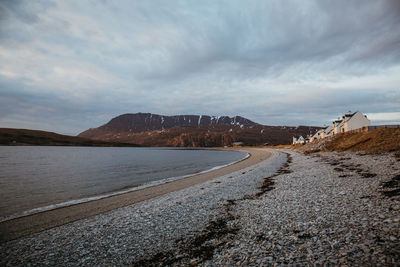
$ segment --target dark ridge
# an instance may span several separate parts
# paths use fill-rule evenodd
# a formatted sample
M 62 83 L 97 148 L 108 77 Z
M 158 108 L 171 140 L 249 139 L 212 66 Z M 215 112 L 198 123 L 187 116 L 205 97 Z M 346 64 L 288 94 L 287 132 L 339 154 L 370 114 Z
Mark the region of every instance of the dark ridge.
M 86 138 L 58 134 L 53 132 L 42 131 L 36 130 L 20 129 L 4 128 L 0 128 L 0 145 L 7 145 L 12 146 L 25 145 L 48 146 L 90 146 L 113 147 L 134 147 L 139 146 L 133 143 L 127 143 L 111 141 L 94 140 Z

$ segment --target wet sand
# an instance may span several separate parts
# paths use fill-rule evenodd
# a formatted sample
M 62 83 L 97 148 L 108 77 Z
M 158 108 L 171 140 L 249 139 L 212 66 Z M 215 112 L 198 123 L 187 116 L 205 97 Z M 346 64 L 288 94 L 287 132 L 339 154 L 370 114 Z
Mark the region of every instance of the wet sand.
M 4 242 L 34 233 L 72 222 L 116 209 L 134 204 L 145 200 L 153 198 L 172 192 L 176 191 L 237 171 L 258 163 L 268 158 L 271 154 L 270 152 L 260 149 L 244 148 L 236 150 L 249 153 L 250 157 L 235 164 L 218 169 L 214 171 L 196 175 L 178 180 L 134 191 L 97 200 L 59 208 L 6 221 L 0 223 L 0 242 Z

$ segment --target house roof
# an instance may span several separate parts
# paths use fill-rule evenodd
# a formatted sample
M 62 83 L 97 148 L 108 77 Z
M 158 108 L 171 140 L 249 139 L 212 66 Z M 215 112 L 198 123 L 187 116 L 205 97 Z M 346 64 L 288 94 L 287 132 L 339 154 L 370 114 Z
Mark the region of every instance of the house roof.
M 344 117 L 351 117 L 355 115 L 358 111 L 352 113 L 350 112 L 345 114 Z
M 332 128 L 334 127 L 330 126 L 329 127 L 328 126 L 326 130 L 325 128 L 325 133 L 327 134 L 334 129 Z

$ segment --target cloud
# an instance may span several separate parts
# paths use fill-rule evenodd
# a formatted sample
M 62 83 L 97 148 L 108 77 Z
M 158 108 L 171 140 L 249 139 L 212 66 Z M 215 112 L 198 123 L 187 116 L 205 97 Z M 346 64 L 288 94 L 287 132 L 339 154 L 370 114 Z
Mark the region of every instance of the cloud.
M 0 62 L 6 62 L 0 65 L 0 126 L 39 127 L 73 133 L 104 123 L 113 116 L 126 112 L 151 112 L 170 115 L 180 114 L 241 115 L 260 123 L 276 125 L 322 124 L 350 109 L 370 113 L 399 112 L 400 54 L 400 6 L 397 0 L 374 1 L 274 1 L 193 1 L 167 2 L 159 0 L 145 1 L 36 1 L 1 1 L 0 6 Z
M 367 115 L 370 120 L 374 123 L 382 125 L 395 124 L 400 125 L 400 112 L 388 112 L 386 113 L 368 113 Z

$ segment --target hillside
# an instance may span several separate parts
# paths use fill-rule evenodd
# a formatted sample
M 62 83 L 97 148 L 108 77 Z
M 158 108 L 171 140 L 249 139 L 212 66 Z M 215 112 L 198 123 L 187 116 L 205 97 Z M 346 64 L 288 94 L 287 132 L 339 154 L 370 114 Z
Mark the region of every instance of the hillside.
M 104 125 L 97 128 L 87 130 L 77 136 L 99 140 L 114 141 L 138 144 L 144 146 L 171 146 L 210 147 L 231 145 L 235 142 L 243 142 L 247 145 L 262 145 L 267 143 L 271 145 L 284 144 L 290 144 L 294 135 L 304 135 L 315 132 L 319 128 L 315 127 L 302 126 L 298 127 L 274 126 L 264 126 L 242 117 L 238 116 L 233 117 L 223 116 L 219 117 L 188 115 L 168 116 L 146 113 L 139 113 L 135 114 L 125 114 L 112 119 Z
M 35 130 L 20 129 L 4 128 L 0 128 L 0 145 L 36 145 L 59 146 L 138 146 L 132 143 L 126 144 L 128 143 L 109 142 L 89 139 L 80 137 L 64 135 L 59 134 L 51 132 Z
M 169 116 L 147 113 L 137 113 L 135 114 L 123 114 L 112 119 L 107 123 L 97 128 L 87 130 L 79 134 L 80 137 L 83 137 L 99 139 L 100 136 L 112 133 L 120 133 L 124 132 L 135 133 L 169 129 L 175 127 L 194 127 L 198 128 L 219 125 L 237 125 L 241 126 L 256 125 L 258 124 L 239 116 L 232 117 L 224 116 L 219 117 L 203 115 L 204 116 L 194 115 L 185 115 Z
M 362 151 L 370 153 L 392 152 L 396 151 L 400 151 L 400 129 L 377 129 L 369 132 L 340 134 L 330 139 L 323 139 L 303 146 L 299 148 L 300 152 L 309 153 L 320 151 Z

